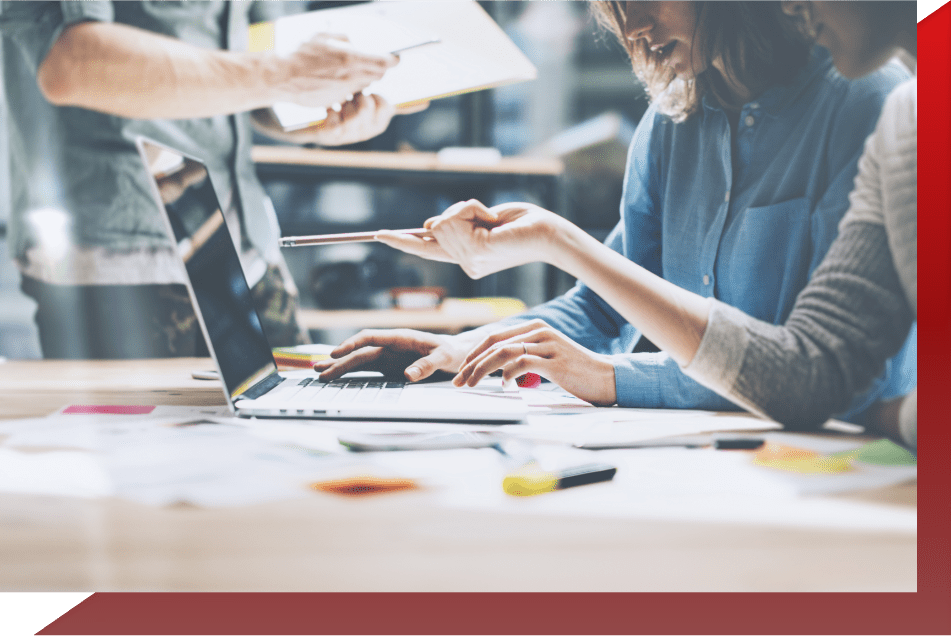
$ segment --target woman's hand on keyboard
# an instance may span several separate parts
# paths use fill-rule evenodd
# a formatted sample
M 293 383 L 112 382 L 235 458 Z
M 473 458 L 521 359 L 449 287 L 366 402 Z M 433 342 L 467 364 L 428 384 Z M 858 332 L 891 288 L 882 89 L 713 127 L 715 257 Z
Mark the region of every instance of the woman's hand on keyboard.
M 578 344 L 540 319 L 534 319 L 498 330 L 486 337 L 468 352 L 458 374 L 453 380 L 454 386 L 474 386 L 487 375 L 498 370 L 502 371 L 504 381 L 513 380 L 526 373 L 535 373 L 551 381 L 579 398 L 599 406 L 611 406 L 616 402 L 615 373 L 612 357 L 594 352 Z
M 364 330 L 345 340 L 331 352 L 331 359 L 318 362 L 314 365 L 314 370 L 320 373 L 320 380 L 333 380 L 351 371 L 373 371 L 380 372 L 389 377 L 401 377 L 413 382 L 427 378 L 438 370 L 456 373 L 472 345 L 466 337 L 433 334 L 409 329 Z

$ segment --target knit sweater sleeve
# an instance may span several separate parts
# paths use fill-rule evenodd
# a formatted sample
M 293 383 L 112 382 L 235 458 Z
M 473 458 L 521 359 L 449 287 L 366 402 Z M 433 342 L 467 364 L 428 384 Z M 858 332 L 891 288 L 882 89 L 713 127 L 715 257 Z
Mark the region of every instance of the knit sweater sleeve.
M 692 362 L 684 369 L 686 374 L 743 407 L 794 428 L 815 427 L 846 408 L 852 397 L 870 384 L 890 358 L 899 351 L 917 315 L 916 222 L 917 131 L 916 82 L 911 81 L 892 91 L 875 132 L 868 140 L 850 200 L 850 208 L 839 228 L 839 235 L 805 289 L 801 292 L 786 323 L 780 327 L 764 323 L 718 301 L 713 301 L 704 336 Z M 908 401 L 902 415 L 902 434 L 908 444 L 915 445 L 916 401 Z
M 891 257 L 884 224 L 856 221 L 845 226 L 796 303 L 786 325 L 776 326 L 754 319 L 729 306 L 714 300 L 701 344 L 692 362 L 683 369 L 689 376 L 748 409 L 794 428 L 812 428 L 849 406 L 852 396 L 867 386 L 881 372 L 887 359 L 899 351 L 914 319 Z

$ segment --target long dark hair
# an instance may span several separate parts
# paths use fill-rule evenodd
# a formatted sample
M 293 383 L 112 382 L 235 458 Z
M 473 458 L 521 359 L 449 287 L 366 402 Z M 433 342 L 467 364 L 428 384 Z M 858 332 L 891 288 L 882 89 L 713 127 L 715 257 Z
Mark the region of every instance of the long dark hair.
M 802 22 L 785 15 L 779 1 L 711 1 L 693 2 L 698 15 L 692 48 L 701 51 L 708 67 L 691 80 L 677 78 L 673 71 L 659 62 L 658 54 L 650 51 L 645 41 L 629 41 L 625 36 L 626 2 L 598 0 L 591 3 L 593 13 L 597 21 L 616 36 L 629 55 L 635 73 L 660 111 L 676 121 L 683 121 L 699 110 L 702 98 L 707 94 L 724 108 L 735 109 L 742 107 L 729 88 L 730 81 L 755 91 L 773 85 L 790 83 L 807 63 L 813 39 Z M 726 77 L 710 63 L 721 58 Z

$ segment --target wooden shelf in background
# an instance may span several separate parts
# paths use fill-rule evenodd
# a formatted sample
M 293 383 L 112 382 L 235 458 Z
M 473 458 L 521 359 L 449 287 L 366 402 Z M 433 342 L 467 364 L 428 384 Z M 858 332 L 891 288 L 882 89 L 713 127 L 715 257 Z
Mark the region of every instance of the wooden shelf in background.
M 275 146 L 260 145 L 252 147 L 252 158 L 258 165 L 336 168 L 402 172 L 436 172 L 548 176 L 555 177 L 562 174 L 564 166 L 560 160 L 519 156 L 513 157 L 504 157 L 497 163 L 487 165 L 447 163 L 439 161 L 437 153 L 421 152 L 357 151 L 314 149 L 292 146 Z
M 470 299 L 446 298 L 437 309 L 338 310 L 301 309 L 302 324 L 308 329 L 367 328 L 407 328 L 448 333 L 457 333 L 467 328 L 481 326 L 524 311 L 527 307 L 521 300 L 510 298 L 478 298 Z

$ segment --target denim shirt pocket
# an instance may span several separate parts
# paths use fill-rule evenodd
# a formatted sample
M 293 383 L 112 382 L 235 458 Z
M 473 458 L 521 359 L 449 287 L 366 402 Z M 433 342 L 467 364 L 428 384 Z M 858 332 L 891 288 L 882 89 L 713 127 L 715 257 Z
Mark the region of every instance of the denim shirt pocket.
M 770 205 L 747 208 L 734 219 L 722 240 L 717 259 L 717 298 L 759 319 L 776 323 L 787 316 L 798 294 L 807 282 L 812 249 L 810 213 L 812 206 L 808 198 L 802 197 Z

